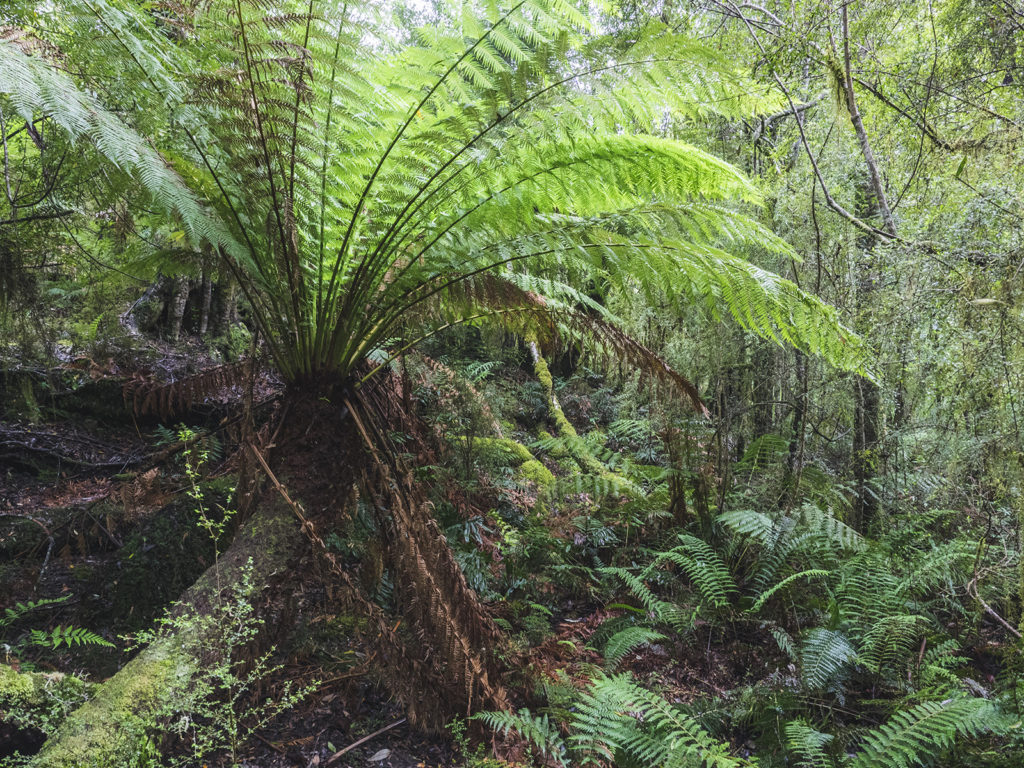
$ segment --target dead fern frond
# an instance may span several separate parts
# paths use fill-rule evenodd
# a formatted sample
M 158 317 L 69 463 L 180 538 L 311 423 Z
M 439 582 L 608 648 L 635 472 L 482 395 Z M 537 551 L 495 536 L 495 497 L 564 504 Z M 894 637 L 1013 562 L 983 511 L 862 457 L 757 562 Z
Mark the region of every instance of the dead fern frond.
M 130 406 L 136 416 L 154 415 L 166 421 L 191 409 L 196 404 L 224 391 L 240 388 L 247 379 L 254 375 L 255 367 L 251 358 L 243 361 L 216 366 L 189 377 L 166 383 L 139 376 L 132 379 L 124 385 L 122 392 L 126 407 Z

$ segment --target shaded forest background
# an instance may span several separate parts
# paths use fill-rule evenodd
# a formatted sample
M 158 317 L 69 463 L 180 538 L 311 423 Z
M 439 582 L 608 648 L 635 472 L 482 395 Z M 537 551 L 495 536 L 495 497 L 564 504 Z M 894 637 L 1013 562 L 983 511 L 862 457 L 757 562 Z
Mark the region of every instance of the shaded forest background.
M 11 766 L 315 765 L 620 766 L 1018 766 L 1024 758 L 1020 672 L 1024 625 L 1024 271 L 1022 162 L 1024 10 L 1010 0 L 864 0 L 856 2 L 369 3 L 64 1 L 44 4 L 11 0 L 0 7 L 0 120 L 4 176 L 0 207 L 0 643 L 0 761 Z

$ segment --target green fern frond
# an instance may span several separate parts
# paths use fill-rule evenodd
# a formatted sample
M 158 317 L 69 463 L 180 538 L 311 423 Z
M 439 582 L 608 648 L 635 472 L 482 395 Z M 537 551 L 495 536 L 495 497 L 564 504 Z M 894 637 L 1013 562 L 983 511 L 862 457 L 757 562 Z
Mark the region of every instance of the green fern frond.
M 606 669 L 610 671 L 615 669 L 624 657 L 636 648 L 640 646 L 664 640 L 666 636 L 661 633 L 642 626 L 630 626 L 619 631 L 610 637 L 605 645 L 603 653 Z
M 670 550 L 659 553 L 645 571 L 646 575 L 652 573 L 667 562 L 672 562 L 681 568 L 691 582 L 696 586 L 705 602 L 716 608 L 726 607 L 737 592 L 735 582 L 728 568 L 719 555 L 704 541 L 688 534 L 679 535 L 680 545 Z
M 620 753 L 641 765 L 668 768 L 700 765 L 709 768 L 739 768 L 751 765 L 748 761 L 731 756 L 729 745 L 715 739 L 687 714 L 670 704 L 662 697 L 637 685 L 627 674 L 612 676 L 599 675 L 580 699 L 572 716 L 572 735 L 568 738 L 572 750 L 584 758 L 595 755 L 610 758 Z
M 688 629 L 691 624 L 691 617 L 687 615 L 677 606 L 667 601 L 663 601 L 654 594 L 641 577 L 624 568 L 612 567 L 602 567 L 598 572 L 612 576 L 620 580 L 627 588 L 635 599 L 641 603 L 653 620 L 664 623 L 679 629 Z
M 533 715 L 528 709 L 524 708 L 515 713 L 504 711 L 487 711 L 474 714 L 471 719 L 480 721 L 493 730 L 502 734 L 514 733 L 530 742 L 539 752 L 541 756 L 552 761 L 558 766 L 567 766 L 566 757 L 566 746 L 556 725 L 550 722 L 547 714 L 540 716 Z
M 33 645 L 49 648 L 54 650 L 58 649 L 63 645 L 67 647 L 86 645 L 109 647 L 114 647 L 114 645 L 95 633 L 82 628 L 67 626 L 58 626 L 49 631 L 43 630 L 30 630 L 28 642 Z
M 752 613 L 756 613 L 777 593 L 783 590 L 801 578 L 807 579 L 825 577 L 830 575 L 830 571 L 819 569 L 809 569 L 791 575 L 761 593 L 747 612 Z
M 62 604 L 71 598 L 69 594 L 58 598 L 42 598 L 34 601 L 24 602 L 17 602 L 14 606 L 6 607 L 2 616 L 0 616 L 0 627 L 7 626 L 23 617 L 27 614 L 41 608 L 50 607 Z
M 885 665 L 900 665 L 906 662 L 910 656 L 923 632 L 923 626 L 926 622 L 924 617 L 917 615 L 899 614 L 885 617 L 873 624 L 868 630 L 859 644 L 858 661 L 875 674 L 880 673 Z
M 908 768 L 928 763 L 945 750 L 952 746 L 958 737 L 972 737 L 987 732 L 1001 733 L 1008 725 L 993 703 L 983 699 L 952 699 L 941 702 L 926 702 L 896 714 L 886 723 L 871 731 L 866 735 L 856 756 L 846 762 L 847 768 Z
M 826 751 L 826 747 L 834 741 L 834 736 L 818 731 L 802 720 L 796 720 L 786 724 L 785 731 L 787 749 L 798 758 L 797 768 L 835 768 L 836 764 L 831 755 Z
M 801 680 L 804 686 L 810 690 L 839 690 L 842 681 L 857 657 L 856 651 L 845 634 L 839 631 L 822 628 L 815 628 L 806 633 L 800 651 L 800 664 Z

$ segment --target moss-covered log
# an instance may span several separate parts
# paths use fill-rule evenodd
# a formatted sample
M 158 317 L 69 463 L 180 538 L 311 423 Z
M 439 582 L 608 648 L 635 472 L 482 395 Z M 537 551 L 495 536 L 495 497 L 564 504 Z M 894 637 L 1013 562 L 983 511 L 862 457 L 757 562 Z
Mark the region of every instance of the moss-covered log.
M 186 629 L 160 636 L 100 687 L 93 698 L 74 711 L 48 740 L 30 765 L 36 768 L 76 768 L 131 765 L 148 749 L 158 713 L 165 703 L 189 687 L 199 671 L 199 662 L 191 648 L 196 644 Z M 302 544 L 303 536 L 289 508 L 276 498 L 261 506 L 240 531 L 229 548 L 184 595 L 177 612 L 202 614 L 210 611 L 213 598 L 236 585 L 247 570 L 252 583 L 258 586 L 269 585 L 283 570 Z
M 0 762 L 19 754 L 32 754 L 41 746 L 47 734 L 55 728 L 69 712 L 86 700 L 95 686 L 73 676 L 55 672 L 28 672 L 0 663 Z
M 613 472 L 591 453 L 590 449 L 564 414 L 554 390 L 554 381 L 546 361 L 540 350 L 536 337 L 528 336 L 526 340 L 534 367 L 535 375 L 545 391 L 549 417 L 556 429 L 556 435 L 563 443 L 567 452 L 583 472 L 602 478 L 607 481 L 610 487 L 632 495 L 641 492 L 631 480 Z

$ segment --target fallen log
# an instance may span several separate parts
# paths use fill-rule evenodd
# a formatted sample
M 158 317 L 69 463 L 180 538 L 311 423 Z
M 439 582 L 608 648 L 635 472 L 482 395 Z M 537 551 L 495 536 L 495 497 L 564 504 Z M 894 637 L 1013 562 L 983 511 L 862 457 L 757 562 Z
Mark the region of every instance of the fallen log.
M 93 698 L 74 711 L 47 741 L 29 765 L 35 768 L 75 768 L 98 765 L 130 765 L 133 759 L 152 749 L 152 738 L 158 730 L 158 718 L 168 701 L 187 691 L 201 671 L 200 662 L 194 650 L 198 640 L 190 636 L 187 627 L 160 636 L 100 687 Z M 185 594 L 175 613 L 203 615 L 210 612 L 217 596 L 231 590 L 245 576 L 260 590 L 271 584 L 302 546 L 304 539 L 290 509 L 276 497 L 260 506 L 235 537 L 231 545 Z

